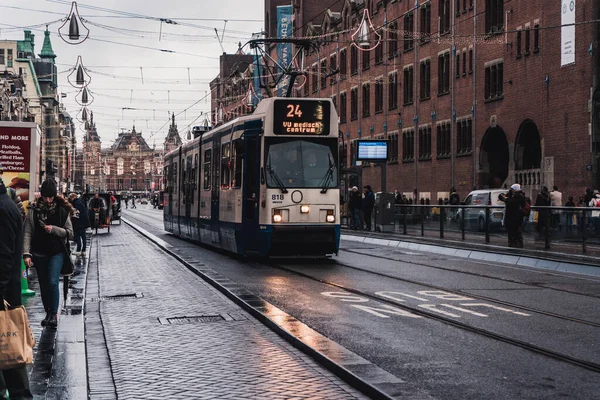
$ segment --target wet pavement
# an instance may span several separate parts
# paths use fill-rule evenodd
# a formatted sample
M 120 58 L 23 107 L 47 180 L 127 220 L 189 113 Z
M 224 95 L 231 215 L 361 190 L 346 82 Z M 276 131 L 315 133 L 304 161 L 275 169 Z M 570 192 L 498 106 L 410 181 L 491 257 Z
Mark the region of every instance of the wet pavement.
M 85 299 L 86 343 L 90 399 L 128 398 L 141 399 L 258 398 L 262 399 L 307 398 L 349 399 L 367 398 L 287 342 L 144 238 L 135 234 L 130 227 L 124 225 L 108 234 L 93 236 Z

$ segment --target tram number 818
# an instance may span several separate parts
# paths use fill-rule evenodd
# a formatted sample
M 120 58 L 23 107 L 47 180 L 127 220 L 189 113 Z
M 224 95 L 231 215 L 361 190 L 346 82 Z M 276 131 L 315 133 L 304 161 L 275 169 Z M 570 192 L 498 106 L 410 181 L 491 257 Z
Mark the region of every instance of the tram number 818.
M 284 199 L 284 194 L 273 194 L 272 196 L 272 200 L 275 201 L 283 201 Z

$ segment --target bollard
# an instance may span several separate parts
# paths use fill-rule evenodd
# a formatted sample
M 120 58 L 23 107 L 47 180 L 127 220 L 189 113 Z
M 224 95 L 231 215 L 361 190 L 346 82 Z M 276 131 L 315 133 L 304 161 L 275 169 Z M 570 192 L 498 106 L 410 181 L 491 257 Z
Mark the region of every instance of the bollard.
M 33 296 L 37 293 L 36 292 L 29 289 L 28 280 L 28 273 L 27 269 L 23 260 L 21 260 L 21 295 L 27 297 Z

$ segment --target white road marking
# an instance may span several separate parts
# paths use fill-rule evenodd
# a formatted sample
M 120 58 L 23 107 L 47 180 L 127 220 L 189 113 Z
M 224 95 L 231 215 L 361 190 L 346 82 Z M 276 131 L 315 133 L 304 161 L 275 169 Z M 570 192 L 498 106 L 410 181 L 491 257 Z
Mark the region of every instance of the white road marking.
M 393 292 L 385 291 L 383 292 L 376 292 L 375 294 L 380 296 L 401 302 L 405 301 L 403 300 L 393 296 L 394 295 L 398 295 L 406 297 L 415 299 L 420 301 L 424 301 L 426 302 L 430 300 L 399 292 Z
M 468 304 L 461 304 L 461 306 L 468 307 L 486 307 L 502 311 L 509 313 L 512 313 L 517 315 L 526 316 L 531 316 L 528 314 L 524 313 L 505 308 L 496 306 L 490 304 L 482 303 L 470 303 Z
M 473 310 L 470 310 L 455 306 L 447 304 L 441 304 L 441 306 L 447 307 L 455 310 L 471 314 L 476 316 L 483 317 L 488 317 L 488 315 L 472 311 Z
M 367 302 L 370 300 L 369 299 L 358 296 L 344 292 L 322 292 L 321 294 L 325 296 L 335 298 L 344 302 Z
M 368 312 L 376 316 L 383 318 L 390 318 L 390 316 L 384 314 L 384 313 L 414 318 L 423 318 L 420 316 L 412 313 L 408 311 L 403 310 L 390 305 L 378 305 L 383 308 L 378 308 L 360 305 L 352 305 L 352 307 Z
M 437 308 L 437 305 L 431 304 L 422 304 L 417 306 L 434 312 L 435 312 L 452 317 L 456 318 L 460 318 L 460 316 L 459 315 L 444 311 Z

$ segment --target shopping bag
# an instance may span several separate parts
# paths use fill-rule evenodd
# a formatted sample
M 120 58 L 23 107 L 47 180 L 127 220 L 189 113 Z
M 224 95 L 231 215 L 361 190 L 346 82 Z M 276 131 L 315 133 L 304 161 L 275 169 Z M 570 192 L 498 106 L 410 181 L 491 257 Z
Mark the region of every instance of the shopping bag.
M 22 306 L 12 309 L 8 309 L 8 305 L 5 301 L 5 310 L 0 310 L 0 370 L 13 369 L 33 362 L 33 348 L 35 344 L 35 340 L 32 333 L 25 308 Z
M 539 214 L 537 211 L 531 211 L 529 215 L 529 222 L 532 223 L 536 223 L 538 222 L 538 218 Z

